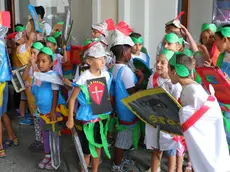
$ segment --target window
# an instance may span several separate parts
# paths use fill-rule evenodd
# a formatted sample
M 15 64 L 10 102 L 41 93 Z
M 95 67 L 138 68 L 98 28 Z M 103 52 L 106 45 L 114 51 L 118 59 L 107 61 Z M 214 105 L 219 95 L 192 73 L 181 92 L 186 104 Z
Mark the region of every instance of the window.
M 213 23 L 216 23 L 217 25 L 230 23 L 230 1 L 228 0 L 214 0 L 213 3 Z

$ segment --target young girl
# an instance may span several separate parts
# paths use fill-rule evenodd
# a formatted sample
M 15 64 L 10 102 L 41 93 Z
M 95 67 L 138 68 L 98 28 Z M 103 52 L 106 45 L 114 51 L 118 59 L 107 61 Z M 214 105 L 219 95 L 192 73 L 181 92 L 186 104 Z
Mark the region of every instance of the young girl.
M 181 83 L 183 89 L 182 90 L 180 100 L 182 107 L 179 112 L 180 122 L 185 139 L 192 164 L 195 171 L 200 172 L 229 172 L 229 153 L 227 144 L 226 137 L 224 130 L 223 121 L 221 110 L 216 99 L 213 95 L 208 95 L 202 86 L 193 81 L 190 76 L 193 68 L 192 59 L 182 53 L 177 53 L 170 59 L 169 64 L 169 76 L 173 84 Z
M 138 33 L 133 32 L 130 36 L 131 38 L 135 44 L 132 48 L 132 59 L 137 58 L 144 62 L 148 68 L 150 64 L 149 63 L 150 59 L 148 55 L 149 54 L 146 54 L 142 52 L 141 51 L 143 47 L 143 37 Z
M 205 57 L 205 60 L 209 60 L 210 59 L 212 60 L 212 64 L 215 66 L 220 52 L 218 50 L 215 43 L 215 33 L 217 29 L 215 24 L 210 24 L 204 23 L 201 28 L 200 41 L 201 45 L 199 45 L 199 49 Z
M 15 38 L 15 41 L 18 46 L 16 50 L 16 55 L 19 60 L 20 64 L 20 68 L 21 67 L 28 64 L 30 56 L 30 48 L 32 44 L 35 40 L 35 33 L 31 32 L 28 40 L 25 39 L 25 37 L 23 37 L 23 33 L 22 32 L 18 32 Z M 33 121 L 27 116 L 25 116 L 26 103 L 27 99 L 25 93 L 26 92 L 21 92 L 20 110 L 20 116 L 23 117 L 20 121 L 20 124 L 23 125 L 29 125 L 33 124 Z
M 37 109 L 38 107 L 38 112 L 41 116 L 44 115 L 48 115 L 50 120 L 51 121 L 55 121 L 57 120 L 56 107 L 58 103 L 58 94 L 59 86 L 55 84 L 38 80 L 39 79 L 34 79 L 32 87 L 32 92 L 36 101 Z M 53 65 L 54 55 L 51 49 L 47 47 L 44 47 L 40 52 L 37 57 L 37 62 L 38 70 L 43 73 L 51 75 L 57 75 L 57 73 L 51 70 Z M 49 170 L 53 169 L 51 162 L 51 156 L 49 138 L 49 131 L 44 131 L 43 127 L 46 123 L 41 117 L 40 122 L 40 126 L 42 130 L 43 139 L 45 156 L 43 160 L 38 164 L 38 167 L 42 169 L 44 168 Z
M 91 26 L 92 30 L 92 38 L 100 38 L 98 37 L 102 36 L 106 38 L 108 37 L 109 31 L 113 30 L 114 28 L 114 21 L 112 19 L 108 19 L 103 22 L 98 24 L 94 24 Z
M 23 75 L 22 77 L 25 82 L 26 80 L 26 85 L 27 87 L 25 92 L 28 100 L 28 103 L 30 111 L 31 114 L 35 114 L 36 110 L 35 100 L 33 94 L 32 96 L 31 89 L 32 83 L 33 73 L 38 71 L 37 65 L 36 64 L 37 60 L 37 56 L 41 50 L 44 46 L 41 42 L 37 42 L 33 43 L 30 51 L 31 53 L 30 61 L 29 62 L 23 73 Z M 35 142 L 31 144 L 29 148 L 33 151 L 38 151 L 43 150 L 43 144 L 41 138 L 41 137 L 40 118 L 34 116 L 34 120 L 35 138 Z
M 63 63 L 67 62 L 67 58 L 66 47 L 64 47 L 64 56 L 60 56 L 62 55 L 56 53 L 58 46 L 57 48 L 57 43 L 55 38 L 50 36 L 46 39 L 46 46 L 48 47 L 52 50 L 54 54 L 53 69 L 56 72 L 62 77 L 63 76 L 62 63 Z
M 218 58 L 216 65 L 220 68 L 225 75 L 227 80 L 229 81 L 230 75 L 230 37 L 230 25 L 226 25 L 218 29 L 215 35 L 216 45 L 220 52 L 222 52 Z M 230 112 L 223 112 L 223 113 L 225 120 L 225 124 L 229 123 L 230 121 Z M 230 148 L 230 131 L 226 128 L 227 141 L 229 146 Z M 220 104 L 228 109 L 230 109 L 230 105 L 220 103 Z M 224 125 L 226 126 L 228 125 Z
M 89 93 L 87 90 L 87 80 L 96 78 L 105 77 L 109 91 L 111 84 L 111 75 L 107 71 L 103 71 L 105 64 L 105 60 L 104 58 L 106 54 L 104 49 L 99 42 L 89 47 L 84 53 L 83 57 L 90 68 L 81 74 L 77 81 L 74 84 L 75 86 L 69 101 L 69 113 L 68 120 L 66 124 L 69 129 L 74 128 L 74 123 L 73 114 L 76 98 L 78 98 L 80 105 L 76 115 L 76 119 L 81 121 L 83 125 L 82 147 L 86 164 L 88 167 L 90 160 L 91 155 L 92 157 L 92 171 L 97 172 L 99 164 L 101 153 L 101 147 L 103 146 L 106 154 L 110 157 L 108 148 L 108 144 L 106 138 L 108 127 L 109 117 L 110 111 L 100 115 L 93 114 L 91 109 L 89 97 Z M 93 139 L 90 139 L 91 135 Z M 83 171 L 83 169 L 80 170 Z
M 145 137 L 147 149 L 155 150 L 152 154 L 152 159 L 151 168 L 152 172 L 157 172 L 158 170 L 162 154 L 162 151 L 166 151 L 166 152 L 168 156 L 168 170 L 169 172 L 173 172 L 175 171 L 176 163 L 176 150 L 181 147 L 180 143 L 173 140 L 174 136 L 161 131 L 160 134 L 160 138 L 159 142 L 160 146 L 160 150 L 156 149 L 158 148 L 158 144 L 157 142 L 158 138 L 157 129 L 149 125 L 146 125 L 146 129 L 145 131 L 146 137 Z M 157 56 L 156 61 L 156 70 L 154 74 L 150 76 L 148 85 L 147 89 L 152 88 L 161 87 L 163 88 L 171 94 L 178 100 L 182 89 L 180 84 L 176 84 L 174 85 L 172 84 L 168 75 L 168 61 L 170 60 L 174 53 L 173 51 L 165 49 L 163 49 L 163 50 L 159 56 Z M 181 169 L 176 170 L 182 172 L 182 163 L 181 166 L 176 168 L 181 168 Z

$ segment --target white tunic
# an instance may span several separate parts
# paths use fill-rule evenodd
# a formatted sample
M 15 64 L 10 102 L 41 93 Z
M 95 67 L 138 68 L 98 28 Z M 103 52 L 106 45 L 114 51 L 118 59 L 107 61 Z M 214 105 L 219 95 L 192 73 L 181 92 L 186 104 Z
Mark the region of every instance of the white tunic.
M 184 108 L 181 108 L 179 113 L 181 125 L 189 119 L 196 111 L 200 109 L 202 105 L 206 102 L 208 106 L 210 108 L 196 123 L 183 133 L 186 141 L 189 153 L 190 158 L 195 172 L 228 172 L 230 168 L 229 162 L 230 164 L 229 152 L 225 134 L 222 114 L 218 103 L 216 100 L 213 102 L 207 102 L 206 101 L 209 95 L 206 92 L 201 85 L 195 84 L 191 84 L 183 88 L 181 95 L 181 103 Z
M 181 147 L 182 146 L 181 143 L 173 140 L 174 135 L 166 133 L 167 132 L 160 131 L 160 135 L 159 144 L 158 143 L 158 133 L 157 129 L 147 124 L 146 123 L 145 132 L 145 140 L 147 149 L 160 149 L 161 151 L 173 149 L 177 149 Z M 171 94 L 177 99 L 181 96 L 180 95 L 182 88 L 180 84 L 177 84 L 173 85 L 170 80 L 171 79 L 164 79 L 158 76 L 157 81 L 158 86 L 163 88 Z M 153 75 L 151 75 L 149 79 L 148 87 L 146 88 L 154 88 L 153 83 Z M 160 145 L 160 148 L 158 148 L 158 145 Z

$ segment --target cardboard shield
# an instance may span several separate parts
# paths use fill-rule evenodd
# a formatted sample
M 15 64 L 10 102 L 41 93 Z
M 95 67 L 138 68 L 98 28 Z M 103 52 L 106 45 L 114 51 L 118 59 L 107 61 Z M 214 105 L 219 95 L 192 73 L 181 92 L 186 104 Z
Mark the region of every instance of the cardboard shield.
M 144 80 L 142 86 L 143 89 L 146 89 L 147 88 L 148 80 L 152 73 L 152 71 L 141 59 L 135 58 L 133 60 L 133 64 L 137 70 L 138 69 L 141 70 L 144 74 Z
M 230 94 L 230 83 L 226 80 L 222 71 L 217 67 L 198 67 L 200 68 L 196 68 L 197 73 L 199 74 L 202 79 L 202 81 L 206 88 L 209 88 L 209 85 L 210 83 L 213 87 L 215 91 L 215 96 L 219 102 L 226 104 L 230 104 L 230 98 L 229 100 Z
M 34 22 L 34 24 L 35 30 L 39 32 L 40 33 L 42 33 L 43 29 L 40 22 L 38 18 L 38 16 L 34 7 L 35 6 L 33 6 L 29 4 L 28 7 L 30 13 Z
M 178 112 L 181 107 L 180 105 L 175 98 L 163 89 L 161 88 L 152 88 L 154 89 L 150 89 L 138 92 L 122 100 L 123 103 L 139 118 L 144 122 L 154 127 L 158 127 L 159 125 L 160 130 L 169 133 L 177 135 L 182 135 L 182 133 L 179 120 Z
M 100 78 L 92 79 L 91 80 L 87 80 L 87 84 L 90 97 L 91 101 L 91 105 L 93 114 L 97 115 L 100 114 L 106 113 L 112 111 L 112 107 L 110 102 L 110 98 L 108 92 L 107 84 L 105 76 Z

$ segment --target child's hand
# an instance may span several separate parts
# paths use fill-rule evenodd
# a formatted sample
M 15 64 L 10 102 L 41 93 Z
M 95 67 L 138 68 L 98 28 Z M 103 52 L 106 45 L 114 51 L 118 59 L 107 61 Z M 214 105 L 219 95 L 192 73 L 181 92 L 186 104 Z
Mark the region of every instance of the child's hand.
M 144 80 L 144 75 L 142 71 L 137 69 L 136 68 L 135 73 L 139 80 Z
M 57 119 L 56 113 L 51 111 L 51 113 L 49 115 L 50 121 L 56 121 Z
M 72 120 L 68 120 L 66 123 L 67 128 L 72 129 L 74 126 L 74 121 Z
M 184 25 L 181 24 L 180 27 L 181 25 L 181 29 L 182 33 L 184 33 L 186 35 L 189 33 L 187 29 Z
M 212 62 L 212 60 L 210 58 L 209 60 L 204 62 L 204 66 L 209 67 L 211 66 Z

